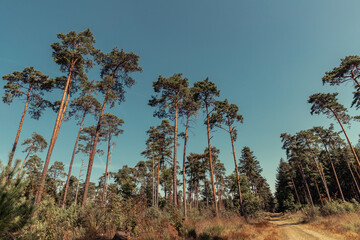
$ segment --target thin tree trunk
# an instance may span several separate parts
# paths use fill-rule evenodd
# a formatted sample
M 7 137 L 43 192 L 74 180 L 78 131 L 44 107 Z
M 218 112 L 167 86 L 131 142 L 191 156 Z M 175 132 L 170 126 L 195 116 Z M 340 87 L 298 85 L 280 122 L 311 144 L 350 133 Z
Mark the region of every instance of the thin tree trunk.
M 329 158 L 330 164 L 331 162 L 332 170 L 333 170 L 336 181 L 341 195 L 343 201 L 345 201 L 341 186 L 339 182 L 335 168 L 333 163 L 332 158 L 329 152 L 325 143 L 324 142 L 324 146 L 326 151 Z
M 173 201 L 174 207 L 177 207 L 177 130 L 178 106 L 178 102 L 176 99 L 175 108 L 175 116 L 174 141 L 174 148 L 173 167 Z
M 110 170 L 111 168 L 112 154 L 113 152 L 114 142 L 111 146 L 111 148 L 109 160 L 108 171 L 107 177 L 107 181 L 109 184 L 110 174 L 108 174 L 112 172 Z M 106 184 L 105 191 L 107 193 L 108 184 L 107 186 Z M 105 196 L 106 198 L 106 195 Z
M 89 161 L 87 173 L 85 182 L 84 193 L 81 206 L 85 206 L 90 182 L 90 178 L 92 170 L 94 159 L 96 152 L 96 148 L 100 132 L 101 125 L 103 116 L 107 101 L 107 97 L 105 95 L 105 97 L 101 111 L 98 122 L 97 126 L 94 140 L 93 145 L 90 156 Z
M 156 202 L 155 194 L 156 190 L 155 192 L 155 158 L 154 147 L 153 145 L 152 156 L 152 206 L 155 206 L 155 200 Z
M 299 164 L 300 171 L 304 182 L 305 184 L 306 189 L 308 194 L 308 197 L 310 201 L 313 211 L 315 210 L 314 205 L 311 194 L 307 181 L 305 176 L 301 162 L 297 163 Z
M 80 181 L 82 168 L 83 168 L 84 160 L 82 160 L 82 163 L 80 169 L 78 181 L 77 186 L 75 198 L 75 206 L 77 204 L 77 200 L 78 196 L 79 188 Z
M 34 146 L 34 145 L 33 143 L 30 147 L 30 148 L 23 162 L 19 171 L 17 175 L 17 179 L 18 178 L 21 172 L 28 157 L 31 152 L 31 151 Z
M 27 98 L 24 109 L 21 119 L 18 129 L 17 133 L 13 146 L 12 150 L 9 156 L 9 159 L 8 164 L 11 168 L 12 164 L 12 159 L 13 159 L 18 142 L 22 127 L 23 123 L 27 110 L 29 102 L 31 90 L 31 87 L 29 87 L 27 95 Z
M 359 195 L 360 197 L 360 189 L 356 179 L 351 168 L 350 164 L 347 162 L 348 169 L 349 169 L 355 184 Z
M 235 169 L 237 181 L 237 185 L 239 196 L 239 201 L 241 209 L 241 215 L 244 216 L 245 214 L 243 206 L 242 197 L 240 181 L 239 173 L 237 164 L 237 160 L 235 151 L 233 135 L 232 136 L 233 130 L 230 124 L 230 119 L 228 115 L 229 130 L 231 141 L 233 154 Z
M 211 183 L 213 195 L 214 201 L 214 205 L 216 216 L 219 216 L 218 209 L 216 194 L 214 182 L 213 170 L 212 161 L 211 145 L 210 138 L 210 132 L 209 117 L 208 104 L 206 103 L 207 121 L 207 131 L 208 143 L 209 155 L 210 173 Z
M 312 155 L 313 160 L 317 169 L 319 173 L 323 184 L 329 201 L 331 201 L 331 199 L 327 184 L 325 177 L 321 168 L 318 163 L 318 161 L 317 161 L 314 153 L 308 142 L 307 141 L 307 145 Z
M 72 64 L 70 68 L 69 69 L 69 73 L 67 79 L 67 80 L 63 93 L 58 113 L 55 123 L 55 124 L 52 136 L 49 146 L 44 166 L 41 178 L 36 196 L 35 203 L 36 206 L 40 203 L 45 182 L 48 168 L 53 149 L 56 141 L 58 132 L 59 130 L 59 126 L 61 125 L 60 121 L 62 118 L 64 113 L 63 110 L 65 102 L 65 99 L 68 93 L 72 79 L 72 74 L 73 68 L 76 62 L 77 62 L 77 58 Z
M 340 125 L 345 136 L 351 149 L 355 159 L 356 159 L 358 165 L 360 168 L 360 162 L 356 153 L 352 145 L 344 128 L 343 125 L 335 112 L 336 111 L 333 111 L 330 107 L 329 109 L 334 115 Z
M 162 146 L 162 141 L 161 144 L 159 153 L 158 162 L 157 176 L 157 180 L 156 195 L 156 207 L 158 207 L 159 199 L 159 183 L 160 167 L 161 158 Z
M 291 180 L 294 188 L 298 203 L 301 204 L 297 190 L 295 185 L 294 182 L 293 178 L 291 176 Z
M 103 190 L 102 196 L 102 200 L 103 204 L 107 201 L 105 199 L 106 195 L 106 190 L 107 182 L 108 166 L 110 150 L 111 137 L 111 133 L 109 133 L 108 140 L 108 147 L 107 158 L 106 165 L 105 176 Z
M 185 168 L 186 158 L 186 150 L 187 144 L 188 132 L 189 122 L 190 114 L 187 114 L 186 127 L 184 142 L 184 146 L 183 161 L 183 198 L 184 216 L 186 220 L 187 214 L 186 195 L 186 172 Z
M 320 193 L 316 178 L 314 180 L 315 184 L 319 197 L 319 199 L 323 207 L 324 203 L 322 197 Z
M 69 167 L 68 175 L 67 177 L 64 194 L 62 207 L 64 208 L 65 206 L 67 195 L 68 188 L 70 179 L 71 177 L 71 173 L 74 160 L 78 143 L 82 128 L 84 120 L 86 115 L 86 111 L 84 111 L 82 119 L 80 125 L 78 133 L 74 147 L 72 156 L 71 161 Z

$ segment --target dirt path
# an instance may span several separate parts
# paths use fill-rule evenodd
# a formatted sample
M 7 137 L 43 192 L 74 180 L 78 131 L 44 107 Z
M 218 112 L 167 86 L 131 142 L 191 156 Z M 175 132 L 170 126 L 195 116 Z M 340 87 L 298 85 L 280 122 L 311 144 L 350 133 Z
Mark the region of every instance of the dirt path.
M 280 228 L 279 229 L 281 239 L 292 240 L 337 240 L 339 239 L 322 232 L 318 232 L 310 229 L 306 227 L 307 226 L 297 221 L 295 221 L 291 219 L 285 219 L 280 215 L 274 215 L 269 218 L 270 223 L 271 223 L 275 225 Z

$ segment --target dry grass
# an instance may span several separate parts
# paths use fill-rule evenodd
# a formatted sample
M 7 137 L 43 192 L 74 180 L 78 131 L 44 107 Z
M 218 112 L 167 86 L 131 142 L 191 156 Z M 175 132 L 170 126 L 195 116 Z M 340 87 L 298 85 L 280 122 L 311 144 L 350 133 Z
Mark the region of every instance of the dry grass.
M 237 217 L 233 217 L 229 218 L 216 218 L 203 220 L 199 221 L 189 220 L 185 222 L 184 227 L 186 229 L 184 238 L 187 239 L 230 239 L 264 239 L 269 240 L 278 239 L 278 234 L 277 229 L 266 221 L 262 220 L 251 220 L 247 223 L 243 218 Z
M 324 232 L 328 232 L 340 238 L 349 239 L 360 239 L 360 213 L 358 212 L 356 213 L 348 213 L 323 217 L 316 217 L 307 225 L 315 230 L 319 230 Z

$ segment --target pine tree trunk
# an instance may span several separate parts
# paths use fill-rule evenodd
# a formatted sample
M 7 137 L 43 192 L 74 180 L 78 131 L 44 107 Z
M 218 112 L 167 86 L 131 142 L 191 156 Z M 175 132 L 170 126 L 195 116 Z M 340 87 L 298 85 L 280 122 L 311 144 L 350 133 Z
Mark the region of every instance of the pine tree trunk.
M 330 154 L 325 143 L 324 142 L 324 146 L 327 154 L 329 158 L 330 164 L 331 162 L 332 170 L 333 170 L 336 181 L 341 195 L 343 201 L 345 201 L 341 186 L 338 179 L 337 173 L 334 166 L 331 155 Z
M 312 208 L 313 212 L 315 210 L 314 205 L 311 194 L 307 181 L 305 176 L 301 162 L 297 163 L 299 164 L 300 171 L 305 185 L 307 193 L 308 193 L 308 197 L 310 201 Z
M 307 145 L 312 155 L 313 160 L 320 176 L 323 184 L 329 201 L 331 201 L 331 199 L 327 184 L 325 177 L 321 168 L 320 168 L 318 163 L 315 157 L 315 155 L 310 146 L 308 142 L 307 141 Z
M 244 216 L 245 214 L 243 206 L 242 197 L 240 181 L 239 173 L 237 164 L 237 160 L 235 151 L 233 135 L 233 128 L 232 130 L 230 123 L 230 119 L 228 115 L 229 130 L 231 141 L 233 154 L 235 169 L 237 181 L 237 185 L 239 196 L 239 200 L 241 211 L 241 215 Z
M 347 162 L 348 169 L 349 169 L 353 179 L 356 186 L 356 188 L 358 192 L 358 193 L 360 197 L 360 189 L 357 181 L 355 177 L 351 168 L 350 164 Z
M 329 109 L 334 115 L 342 129 L 343 132 L 346 138 L 351 149 L 355 159 L 356 159 L 358 165 L 360 168 L 360 162 L 356 153 L 352 145 L 344 128 L 340 120 L 337 115 L 333 110 L 329 108 Z
M 27 94 L 27 98 L 24 109 L 21 119 L 18 129 L 17 133 L 13 146 L 12 150 L 9 156 L 8 166 L 12 167 L 12 160 L 14 156 L 17 146 L 19 138 L 22 128 L 23 123 L 27 110 L 29 102 L 31 90 L 31 87 L 29 87 Z
M 184 216 L 186 220 L 187 214 L 186 195 L 186 173 L 185 169 L 186 157 L 186 152 L 187 142 L 188 134 L 189 122 L 190 114 L 187 114 L 186 127 L 184 142 L 184 146 L 183 161 L 183 198 Z
M 159 205 L 159 183 L 160 167 L 161 159 L 162 145 L 162 141 L 161 143 L 158 160 L 157 178 L 156 194 L 156 207 L 160 206 Z
M 106 196 L 106 192 L 107 180 L 108 170 L 108 166 L 110 151 L 111 135 L 111 133 L 109 133 L 108 140 L 108 147 L 107 158 L 106 165 L 105 176 L 103 188 L 102 199 L 103 204 L 105 204 L 106 200 L 105 198 Z
M 219 216 L 218 209 L 216 194 L 214 182 L 213 170 L 212 161 L 211 145 L 210 138 L 210 132 L 209 117 L 208 104 L 206 103 L 207 121 L 207 131 L 208 143 L 209 155 L 210 173 L 211 183 L 213 195 L 214 201 L 214 205 L 216 216 Z
M 294 182 L 293 178 L 291 176 L 291 180 L 294 188 L 298 203 L 301 204 L 297 190 L 295 185 Z
M 178 128 L 177 130 L 178 107 L 178 102 L 176 99 L 175 108 L 175 116 L 174 141 L 174 148 L 173 167 L 173 201 L 174 207 L 177 207 L 177 132 Z
M 87 173 L 85 183 L 84 189 L 84 193 L 81 206 L 85 206 L 90 182 L 90 178 L 92 170 L 94 159 L 96 152 L 96 148 L 100 132 L 102 120 L 107 101 L 107 97 L 105 97 L 101 111 L 98 122 L 97 126 L 94 140 L 90 156 L 89 161 Z
M 153 145 L 152 156 L 152 206 L 155 206 L 155 199 L 156 201 L 155 195 L 155 191 L 156 193 L 155 188 L 155 158 L 154 147 Z
M 84 161 L 82 159 L 82 163 L 80 169 L 78 181 L 77 186 L 75 198 L 75 206 L 77 204 L 77 200 L 78 196 L 79 188 L 80 183 L 81 173 L 83 166 Z
M 72 79 L 72 74 L 73 68 L 76 62 L 77 62 L 77 58 L 72 64 L 70 68 L 69 69 L 69 73 L 67 79 L 67 80 L 63 93 L 58 113 L 55 123 L 55 124 L 52 136 L 49 146 L 44 166 L 41 178 L 36 196 L 35 202 L 35 206 L 39 204 L 41 200 L 45 182 L 48 168 L 53 149 L 56 141 L 60 125 L 61 125 L 60 120 L 62 120 L 64 112 L 63 111 L 64 109 L 65 99 L 68 93 L 68 90 L 70 87 Z
M 31 151 L 34 146 L 33 143 L 30 147 L 30 148 L 23 162 L 19 171 L 17 175 L 17 179 L 18 178 L 21 172 L 28 157 L 31 152 Z
M 86 114 L 86 112 L 84 111 L 82 119 L 80 125 L 78 133 L 74 147 L 72 156 L 70 164 L 67 178 L 65 188 L 64 194 L 62 207 L 64 208 L 65 206 L 67 195 L 68 188 L 70 179 L 71 177 L 71 173 L 74 160 L 79 139 L 83 124 Z
M 320 193 L 316 178 L 314 180 L 315 184 L 319 197 L 319 199 L 323 207 L 324 203 Z

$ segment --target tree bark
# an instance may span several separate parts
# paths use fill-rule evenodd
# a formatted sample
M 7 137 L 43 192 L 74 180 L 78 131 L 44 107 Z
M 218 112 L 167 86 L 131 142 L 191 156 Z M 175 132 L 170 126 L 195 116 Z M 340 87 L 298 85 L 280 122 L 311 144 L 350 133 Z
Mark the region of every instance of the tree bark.
M 155 206 L 155 200 L 156 202 L 155 194 L 156 190 L 155 192 L 155 158 L 154 147 L 153 145 L 152 154 L 152 206 Z
M 174 207 L 177 207 L 177 130 L 178 106 L 178 102 L 176 99 L 175 108 L 175 119 L 174 138 L 174 148 L 173 167 L 173 201 Z
M 187 117 L 186 124 L 186 128 L 184 141 L 184 145 L 183 162 L 183 200 L 184 214 L 185 220 L 187 217 L 187 213 L 186 196 L 186 172 L 185 168 L 186 158 L 186 151 L 187 143 L 188 133 L 189 121 L 190 115 L 188 112 Z
M 82 128 L 84 120 L 86 115 L 86 111 L 84 111 L 82 119 L 80 125 L 78 133 L 74 147 L 71 160 L 69 167 L 68 175 L 67 177 L 64 194 L 62 207 L 64 208 L 65 206 L 67 195 L 68 188 L 70 179 L 71 177 L 71 173 L 74 160 L 78 143 Z
M 297 190 L 295 185 L 294 182 L 293 178 L 291 176 L 291 180 L 294 188 L 298 203 L 301 204 Z
M 346 138 L 351 149 L 355 159 L 356 159 L 358 165 L 360 168 L 360 162 L 356 153 L 352 145 L 344 128 L 343 125 L 335 112 L 336 111 L 333 111 L 330 107 L 329 109 L 334 115 L 342 129 L 343 132 Z
M 29 87 L 27 94 L 27 98 L 24 109 L 21 119 L 18 129 L 17 133 L 13 146 L 12 150 L 9 156 L 9 159 L 8 164 L 11 168 L 12 164 L 12 162 L 18 142 L 22 127 L 23 123 L 27 110 L 29 102 L 31 90 L 31 87 Z
M 52 136 L 49 146 L 44 166 L 41 178 L 36 196 L 35 203 L 36 206 L 40 203 L 45 182 L 46 178 L 46 176 L 49 164 L 52 153 L 57 137 L 59 130 L 60 124 L 61 126 L 60 120 L 62 120 L 64 112 L 63 111 L 64 109 L 65 99 L 68 93 L 68 90 L 70 87 L 72 79 L 72 73 L 74 66 L 77 61 L 77 58 L 72 64 L 70 68 L 69 69 L 69 73 L 67 79 L 67 80 L 63 93 L 58 113 L 55 123 L 55 124 Z
M 324 203 L 322 197 L 320 193 L 316 178 L 314 180 L 315 184 L 319 197 L 319 199 L 323 207 Z
M 231 141 L 233 154 L 235 169 L 237 181 L 237 185 L 239 196 L 239 201 L 241 209 L 241 215 L 244 216 L 245 214 L 243 206 L 242 197 L 240 181 L 239 173 L 237 164 L 237 160 L 235 151 L 233 135 L 232 136 L 233 130 L 230 124 L 230 119 L 228 115 L 229 130 Z
M 351 168 L 350 164 L 347 162 L 348 169 L 349 169 L 355 184 L 358 192 L 360 198 L 360 189 L 356 179 Z
M 107 183 L 108 167 L 109 159 L 110 149 L 111 137 L 111 133 L 109 133 L 108 140 L 108 147 L 107 158 L 106 165 L 105 176 L 103 189 L 102 200 L 102 201 L 104 205 L 106 201 L 105 196 L 106 198 L 106 189 Z
M 325 177 L 322 170 L 317 161 L 314 153 L 311 148 L 309 143 L 308 142 L 306 143 L 312 155 L 313 160 L 320 176 L 323 184 L 329 201 L 331 201 L 331 199 L 327 184 Z
M 30 147 L 30 148 L 23 162 L 19 171 L 17 175 L 17 179 L 18 178 L 21 172 L 28 157 L 31 152 L 31 151 L 34 146 L 34 145 L 33 143 Z
M 75 198 L 75 206 L 77 204 L 77 200 L 79 189 L 80 180 L 81 176 L 81 173 L 83 166 L 84 161 L 82 159 L 82 163 L 80 169 L 78 181 L 77 186 Z
M 90 156 L 89 161 L 87 173 L 85 183 L 84 189 L 84 193 L 81 206 L 85 206 L 90 182 L 90 178 L 93 165 L 94 159 L 96 152 L 96 148 L 100 132 L 102 120 L 107 101 L 107 97 L 105 95 L 105 97 L 101 111 L 98 122 L 97 126 L 94 140 L 93 145 Z
M 212 161 L 211 146 L 210 137 L 210 133 L 209 116 L 208 105 L 206 102 L 207 123 L 207 131 L 208 143 L 209 155 L 210 173 L 211 183 L 213 195 L 214 201 L 214 205 L 216 216 L 219 216 L 218 209 L 217 199 L 216 194 L 214 182 L 213 170 Z
M 341 195 L 343 201 L 345 201 L 341 186 L 338 179 L 337 173 L 334 166 L 331 156 L 329 152 L 325 143 L 323 143 L 326 151 L 329 158 L 330 164 L 331 162 L 332 170 L 333 170 L 336 181 Z
M 308 197 L 310 201 L 312 208 L 313 212 L 315 210 L 314 205 L 311 194 L 307 181 L 305 176 L 301 162 L 298 162 L 300 171 L 305 185 L 308 195 Z
M 157 177 L 156 196 L 155 194 L 156 200 L 156 207 L 158 207 L 159 201 L 159 183 L 160 167 L 161 159 L 162 145 L 162 141 L 161 144 L 159 152 L 158 162 Z

